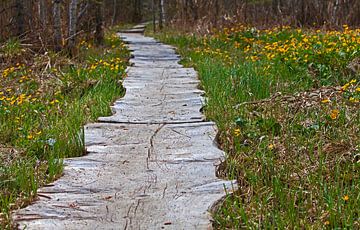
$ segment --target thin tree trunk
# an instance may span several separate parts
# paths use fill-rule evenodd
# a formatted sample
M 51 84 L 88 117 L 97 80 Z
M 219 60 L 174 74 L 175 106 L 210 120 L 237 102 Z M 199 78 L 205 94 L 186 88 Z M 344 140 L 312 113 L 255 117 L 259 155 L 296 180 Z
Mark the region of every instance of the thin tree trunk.
M 185 0 L 185 3 L 183 8 L 185 19 L 185 23 L 187 26 L 187 24 L 189 20 L 188 12 L 189 4 L 189 0 Z
M 152 12 L 153 16 L 152 14 L 153 18 L 152 16 L 153 26 L 153 31 L 155 34 L 156 30 L 156 5 L 155 1 L 157 0 L 152 0 Z
M 16 8 L 16 15 L 15 19 L 16 23 L 16 34 L 17 36 L 21 36 L 24 34 L 25 30 L 25 25 L 24 10 L 25 12 L 24 1 L 22 0 L 16 0 L 15 4 Z
M 113 26 L 115 24 L 117 16 L 117 0 L 113 0 L 113 12 L 111 25 Z
M 103 20 L 103 2 L 102 0 L 96 2 L 95 19 L 95 24 L 96 22 L 95 29 L 95 41 L 97 45 L 103 44 L 104 39 Z
M 220 11 L 219 6 L 220 8 L 219 3 L 219 1 L 217 0 L 215 0 L 215 7 L 214 5 L 215 11 L 214 19 L 213 23 L 214 27 L 217 27 L 218 26 L 219 12 Z
M 76 41 L 76 36 L 77 18 L 77 10 L 78 0 L 71 0 L 69 8 L 69 21 L 68 34 L 69 38 L 68 43 L 68 49 L 70 53 L 71 57 L 73 55 L 75 51 Z
M 160 0 L 160 8 L 162 16 L 161 15 L 163 23 L 163 24 L 166 23 L 166 14 L 164 6 L 164 0 Z
M 53 20 L 54 26 L 53 24 L 54 30 L 54 50 L 57 52 L 62 50 L 62 42 L 61 17 L 61 0 L 53 0 Z
M 45 27 L 47 23 L 47 9 L 46 0 L 39 0 L 38 8 L 39 12 L 39 16 L 42 26 Z
M 133 7 L 134 7 L 133 22 L 137 22 L 141 21 L 142 17 L 142 15 L 141 8 L 142 4 L 141 0 L 132 0 L 134 1 L 133 4 L 134 4 Z
M 162 30 L 163 28 L 163 0 L 158 0 L 159 6 L 159 29 Z
M 192 0 L 189 1 L 189 6 L 192 13 L 192 19 L 195 21 L 199 20 L 198 19 L 198 8 L 197 8 Z

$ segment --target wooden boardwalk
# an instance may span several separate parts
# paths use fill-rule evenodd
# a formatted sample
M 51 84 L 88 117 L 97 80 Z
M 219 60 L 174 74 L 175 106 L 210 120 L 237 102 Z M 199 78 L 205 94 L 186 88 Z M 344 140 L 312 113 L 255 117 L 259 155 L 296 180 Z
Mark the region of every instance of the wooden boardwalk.
M 185 68 L 178 63 L 180 58 L 172 47 L 158 42 L 152 38 L 141 35 L 142 25 L 120 34 L 132 50 L 133 58 L 129 61 L 133 64 L 128 69 L 128 76 L 123 83 L 126 90 L 125 97 L 116 101 L 113 107 L 114 115 L 109 117 L 100 117 L 98 123 L 85 126 L 85 138 L 88 154 L 84 157 L 65 159 L 64 175 L 49 186 L 39 189 L 39 200 L 25 208 L 14 212 L 13 218 L 19 224 L 19 228 L 34 229 L 211 229 L 211 217 L 208 210 L 217 200 L 224 196 L 224 185 L 231 190 L 231 182 L 218 179 L 215 175 L 216 166 L 224 154 L 215 146 L 214 139 L 217 132 L 213 122 L 206 122 L 200 111 L 204 103 L 202 96 L 203 92 L 197 88 L 199 81 L 193 68 Z

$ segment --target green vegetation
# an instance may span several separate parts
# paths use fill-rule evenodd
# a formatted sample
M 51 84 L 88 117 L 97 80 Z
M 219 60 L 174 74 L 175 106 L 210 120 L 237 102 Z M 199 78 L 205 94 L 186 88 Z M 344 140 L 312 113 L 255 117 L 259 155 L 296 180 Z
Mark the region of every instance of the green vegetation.
M 109 33 L 105 39 L 105 44 L 99 48 L 85 41 L 80 42 L 79 55 L 76 59 L 70 60 L 61 54 L 49 53 L 35 55 L 25 48 L 16 40 L 10 40 L 1 47 L 0 53 L 6 62 L 1 66 L 0 97 L 0 228 L 10 228 L 10 210 L 25 205 L 34 198 L 38 187 L 53 180 L 62 173 L 62 158 L 79 156 L 84 154 L 84 142 L 83 125 L 87 122 L 94 121 L 97 117 L 111 114 L 110 103 L 124 93 L 121 82 L 124 76 L 129 54 L 121 40 L 113 33 Z
M 157 35 L 160 40 L 177 46 L 185 64 L 195 67 L 199 73 L 207 99 L 206 116 L 217 123 L 219 130 L 219 142 L 227 154 L 222 174 L 238 181 L 238 190 L 226 198 L 221 208 L 214 213 L 215 227 L 219 229 L 229 228 L 234 229 L 248 228 L 259 229 L 323 229 L 360 228 L 360 91 L 359 80 L 360 30 L 352 30 L 345 26 L 342 31 L 318 31 L 294 29 L 287 27 L 259 30 L 242 26 L 237 26 L 201 36 L 181 34 L 169 31 Z

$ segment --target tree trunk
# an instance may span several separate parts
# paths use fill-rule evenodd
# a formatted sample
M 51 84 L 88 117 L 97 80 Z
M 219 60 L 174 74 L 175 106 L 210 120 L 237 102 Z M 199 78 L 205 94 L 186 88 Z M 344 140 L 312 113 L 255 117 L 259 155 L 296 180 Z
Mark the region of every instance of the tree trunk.
M 163 0 L 158 0 L 159 6 L 159 29 L 162 30 L 163 28 L 163 15 L 164 17 L 163 8 Z
M 117 0 L 113 0 L 113 12 L 111 24 L 113 26 L 115 24 L 117 16 Z
M 192 19 L 195 21 L 199 20 L 198 19 L 198 8 L 197 8 L 192 0 L 189 1 L 189 6 L 192 13 Z
M 57 52 L 62 50 L 62 39 L 61 13 L 61 0 L 53 0 L 53 20 L 54 26 L 53 24 L 54 30 L 54 50 Z
M 104 35 L 103 24 L 104 24 L 103 20 L 103 2 L 102 0 L 96 2 L 95 19 L 95 41 L 97 45 L 99 45 L 103 44 L 104 39 Z
M 160 0 L 161 6 L 160 8 L 162 15 L 163 24 L 167 23 L 166 22 L 166 14 L 164 4 L 164 0 Z
M 215 0 L 215 4 L 214 9 L 215 7 L 215 13 L 214 17 L 213 24 L 215 28 L 218 26 L 218 22 L 220 9 L 219 2 L 218 0 Z
M 77 18 L 77 10 L 78 0 L 71 0 L 69 8 L 69 16 L 68 35 L 68 50 L 71 56 L 73 56 L 75 51 L 76 43 L 76 36 Z
M 17 36 L 21 36 L 24 34 L 25 30 L 25 23 L 24 10 L 25 12 L 24 1 L 22 0 L 16 0 L 15 4 L 16 12 L 15 20 L 16 22 L 16 34 Z
M 39 12 L 39 18 L 41 23 L 43 27 L 45 27 L 47 23 L 47 9 L 46 0 L 39 0 L 38 8 Z
M 141 0 L 132 0 L 134 1 L 133 4 L 134 4 L 133 7 L 134 7 L 133 22 L 140 22 L 142 18 L 142 14 L 141 10 L 142 4 Z
M 188 10 L 189 6 L 189 0 L 185 0 L 185 3 L 183 9 L 185 21 L 186 26 L 189 20 Z
M 152 17 L 153 27 L 153 31 L 155 34 L 156 30 L 156 3 L 155 1 L 157 0 L 152 0 L 152 15 L 153 13 Z

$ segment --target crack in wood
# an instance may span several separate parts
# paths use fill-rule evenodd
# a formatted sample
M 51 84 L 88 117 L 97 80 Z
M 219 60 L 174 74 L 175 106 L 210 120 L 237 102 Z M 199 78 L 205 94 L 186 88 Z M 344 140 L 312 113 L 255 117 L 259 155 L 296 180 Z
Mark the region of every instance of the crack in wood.
M 154 153 L 154 140 L 156 136 L 161 130 L 162 128 L 166 126 L 166 124 L 161 124 L 155 131 L 150 138 L 149 143 L 150 141 L 150 147 L 148 149 L 148 155 L 146 160 L 147 164 L 147 169 L 149 169 L 149 163 L 150 159 Z M 158 164 L 159 168 L 161 167 Z M 157 162 L 156 162 L 157 164 L 159 163 Z M 156 158 L 155 159 L 156 161 Z
M 163 191 L 162 199 L 166 198 L 165 197 L 165 194 L 168 187 L 168 186 L 167 182 L 166 184 Z
M 98 123 L 111 124 L 118 124 L 137 125 L 173 125 L 180 124 L 178 125 L 185 124 L 208 124 L 209 122 L 204 119 L 195 120 L 193 121 L 189 120 L 185 121 L 163 121 L 159 122 L 153 121 L 146 122 L 138 121 L 140 122 L 128 121 L 118 121 L 108 120 L 110 121 L 104 120 L 99 120 Z M 199 118 L 195 118 L 193 119 L 197 119 Z
M 126 218 L 126 223 L 124 227 L 124 230 L 128 230 L 126 229 L 130 226 L 129 225 L 131 226 L 133 218 L 136 216 L 137 210 L 140 204 L 141 200 L 142 199 L 138 199 L 136 202 L 135 208 L 134 205 L 134 203 L 131 204 L 127 212 L 127 215 L 123 218 Z M 132 211 L 132 209 L 134 206 L 134 210 Z M 131 211 L 132 213 L 131 215 Z

